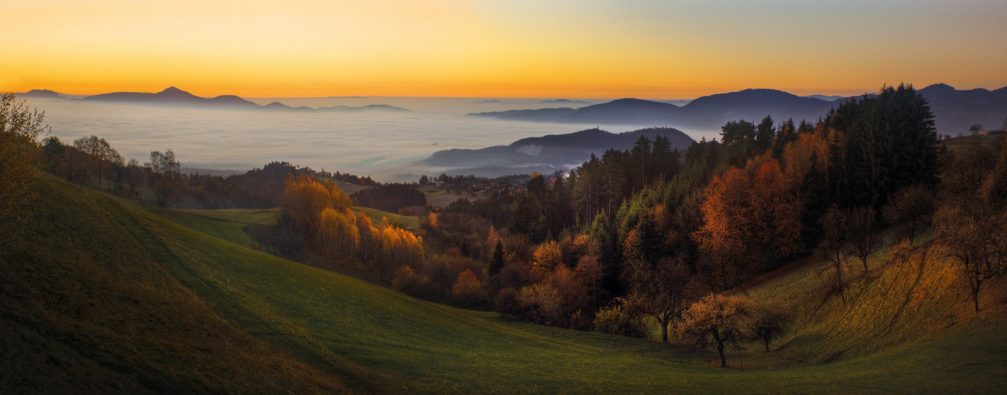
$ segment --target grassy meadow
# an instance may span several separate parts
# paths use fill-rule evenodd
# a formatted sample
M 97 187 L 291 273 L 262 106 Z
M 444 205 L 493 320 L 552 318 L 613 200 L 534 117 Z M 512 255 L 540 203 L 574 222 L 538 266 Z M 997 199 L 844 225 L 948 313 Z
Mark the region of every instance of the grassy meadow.
M 3 388 L 62 391 L 89 382 L 85 390 L 255 392 L 436 392 L 440 393 L 585 392 L 673 392 L 704 393 L 789 391 L 823 393 L 876 392 L 993 392 L 1007 383 L 1007 321 L 1001 304 L 975 316 L 961 291 L 944 289 L 943 276 L 953 276 L 940 261 L 887 263 L 890 247 L 876 255 L 871 273 L 850 287 L 850 305 L 837 305 L 837 299 L 797 297 L 822 294 L 828 276 L 816 262 L 799 263 L 786 273 L 750 287 L 754 299 L 822 301 L 818 304 L 786 306 L 797 315 L 795 328 L 766 354 L 754 343 L 729 353 L 730 369 L 715 369 L 715 354 L 678 345 L 665 346 L 651 341 L 510 322 L 497 314 L 465 310 L 418 300 L 360 280 L 252 250 L 243 227 L 275 220 L 275 210 L 238 210 L 205 211 L 152 209 L 46 176 L 19 246 L 7 257 L 2 282 L 5 336 L 13 337 L 22 357 L 4 362 Z M 885 293 L 901 295 L 895 305 L 885 302 Z

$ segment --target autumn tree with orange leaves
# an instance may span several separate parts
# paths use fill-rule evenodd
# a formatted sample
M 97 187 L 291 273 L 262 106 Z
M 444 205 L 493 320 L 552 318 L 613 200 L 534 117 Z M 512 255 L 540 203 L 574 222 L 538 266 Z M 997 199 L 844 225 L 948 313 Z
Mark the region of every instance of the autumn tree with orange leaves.
M 779 264 L 781 259 L 794 253 L 800 248 L 801 230 L 801 205 L 794 183 L 784 173 L 779 161 L 767 154 L 750 161 L 744 168 L 733 168 L 713 178 L 705 191 L 706 199 L 701 207 L 704 223 L 693 236 L 701 251 L 710 257 L 713 266 L 711 271 L 717 286 L 724 288 L 734 285 L 748 274 L 774 267 Z
M 752 336 L 753 320 L 755 318 L 756 310 L 750 299 L 744 296 L 723 294 L 710 294 L 693 304 L 684 314 L 682 329 L 683 336 L 694 341 L 697 346 L 702 347 L 713 346 L 718 352 L 721 368 L 727 367 L 725 351 L 727 346 L 736 346 L 738 341 Z

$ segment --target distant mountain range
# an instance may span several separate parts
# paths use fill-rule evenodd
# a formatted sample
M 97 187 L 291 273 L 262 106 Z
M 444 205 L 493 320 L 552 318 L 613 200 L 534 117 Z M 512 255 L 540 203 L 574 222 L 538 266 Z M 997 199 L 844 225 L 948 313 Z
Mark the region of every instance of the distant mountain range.
M 116 92 L 83 97 L 81 100 L 88 101 L 121 102 L 125 102 L 141 104 L 170 104 L 193 105 L 208 105 L 228 107 L 251 108 L 259 107 L 257 104 L 234 95 L 223 95 L 210 98 L 199 97 L 190 93 L 174 87 L 173 86 L 156 93 L 136 92 Z
M 848 97 L 836 95 L 824 95 L 816 94 L 814 95 L 807 95 L 803 97 L 819 99 L 826 101 L 834 101 L 844 99 Z
M 410 110 L 395 106 L 383 104 L 367 104 L 369 105 L 357 106 L 347 106 L 343 105 L 317 108 L 318 111 L 347 112 L 370 111 L 406 112 Z
M 789 119 L 815 121 L 847 97 L 818 95 L 798 96 L 783 91 L 768 89 L 748 89 L 741 91 L 704 96 L 683 104 L 683 101 L 662 102 L 628 98 L 579 107 L 561 107 L 474 113 L 468 115 L 511 120 L 546 122 L 668 126 L 682 128 L 716 130 L 729 121 L 741 119 L 756 121 L 768 115 L 777 120 Z M 929 101 L 936 118 L 936 127 L 941 134 L 958 135 L 966 133 L 971 125 L 978 123 L 989 129 L 1000 129 L 1007 118 L 1007 87 L 994 90 L 980 89 L 958 90 L 946 84 L 934 84 L 919 91 Z M 161 92 L 117 92 L 80 97 L 71 96 L 50 90 L 38 89 L 20 94 L 26 97 L 124 103 L 181 105 L 201 107 L 298 111 L 352 112 L 362 111 L 409 111 L 404 108 L 382 104 L 372 104 L 360 106 L 296 107 L 278 102 L 260 105 L 235 95 L 224 95 L 213 97 L 201 97 L 171 86 Z M 566 99 L 551 99 L 540 103 L 574 105 L 582 101 Z
M 575 108 L 569 107 L 474 113 L 469 115 L 512 120 L 548 122 L 644 125 L 665 125 L 684 128 L 717 129 L 728 121 L 741 119 L 757 121 L 768 115 L 777 120 L 792 118 L 796 120 L 817 120 L 845 98 L 822 96 L 801 97 L 783 91 L 767 89 L 748 89 L 742 91 L 718 94 L 701 97 L 681 106 L 669 103 L 636 99 L 620 99 L 604 103 Z M 921 94 L 928 100 L 935 115 L 937 128 L 940 133 L 954 135 L 965 133 L 972 124 L 979 123 L 991 128 L 999 128 L 1007 117 L 1007 87 L 991 91 L 984 89 L 961 91 L 945 84 L 936 84 L 919 90 Z
M 922 95 L 928 100 L 935 115 L 936 128 L 943 134 L 954 135 L 967 134 L 970 126 L 977 123 L 990 130 L 1007 127 L 1007 87 L 990 91 L 985 89 L 958 90 L 946 84 L 935 84 L 921 90 Z
M 670 103 L 629 98 L 576 108 L 569 107 L 475 113 L 469 115 L 514 120 L 549 122 L 647 125 L 670 125 L 680 127 L 713 129 L 730 120 L 745 119 L 760 119 L 770 114 L 775 118 L 816 119 L 830 109 L 834 103 L 818 99 L 801 97 L 780 91 L 763 89 L 751 89 L 743 91 L 712 95 L 698 98 L 682 106 Z
M 471 174 L 490 177 L 537 172 L 547 174 L 576 167 L 589 159 L 591 154 L 600 155 L 611 148 L 623 150 L 631 148 L 641 135 L 653 139 L 657 134 L 667 138 L 673 148 L 684 150 L 695 141 L 680 130 L 672 128 L 649 128 L 618 134 L 598 129 L 590 129 L 568 134 L 542 136 L 522 139 L 505 146 L 496 146 L 479 149 L 454 149 L 437 151 L 423 162 L 428 165 L 445 168 L 448 174 Z
M 549 99 L 545 100 L 541 100 L 540 103 L 553 104 L 589 104 L 592 102 L 583 100 L 565 99 Z
M 222 95 L 210 98 L 197 96 L 175 87 L 171 87 L 155 93 L 141 92 L 115 92 L 82 97 L 78 100 L 100 102 L 117 102 L 122 103 L 145 104 L 179 105 L 203 107 L 242 109 L 254 109 L 292 111 L 321 111 L 334 112 L 357 111 L 409 111 L 404 108 L 382 104 L 372 104 L 360 106 L 337 106 L 316 108 L 308 107 L 294 107 L 278 102 L 274 102 L 264 105 L 260 105 L 235 95 Z M 36 98 L 61 99 L 75 99 L 69 96 L 50 90 L 37 89 L 21 94 L 27 97 Z

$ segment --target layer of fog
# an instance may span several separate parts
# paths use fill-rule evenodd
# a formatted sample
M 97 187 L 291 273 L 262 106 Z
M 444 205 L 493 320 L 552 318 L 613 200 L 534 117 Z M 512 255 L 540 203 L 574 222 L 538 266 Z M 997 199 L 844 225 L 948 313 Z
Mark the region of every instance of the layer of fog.
M 173 149 L 185 167 L 221 170 L 245 170 L 261 166 L 269 161 L 285 161 L 314 168 L 371 176 L 382 181 L 412 181 L 424 174 L 435 175 L 444 169 L 425 167 L 418 163 L 436 150 L 455 148 L 479 148 L 496 145 L 504 145 L 525 137 L 569 133 L 598 126 L 612 132 L 624 132 L 655 125 L 587 125 L 520 122 L 465 116 L 470 112 L 493 111 L 534 107 L 578 106 L 588 104 L 548 103 L 538 100 L 499 100 L 420 98 L 341 97 L 301 99 L 252 99 L 260 103 L 279 101 L 292 106 L 319 107 L 341 105 L 385 104 L 407 108 L 409 112 L 363 111 L 357 112 L 315 112 L 214 109 L 90 102 L 53 99 L 30 99 L 30 104 L 44 111 L 53 135 L 67 142 L 85 135 L 95 135 L 106 138 L 124 157 L 145 161 L 151 150 Z M 696 133 L 683 129 L 694 138 L 716 136 L 712 130 Z

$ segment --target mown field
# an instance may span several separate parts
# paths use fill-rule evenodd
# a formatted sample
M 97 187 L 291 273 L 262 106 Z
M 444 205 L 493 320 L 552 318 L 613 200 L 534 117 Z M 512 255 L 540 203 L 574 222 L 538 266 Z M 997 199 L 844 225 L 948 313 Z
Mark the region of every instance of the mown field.
M 0 365 L 0 387 L 14 391 L 188 392 L 456 392 L 471 393 L 572 392 L 690 393 L 785 392 L 812 393 L 999 392 L 1007 383 L 1007 323 L 1002 294 L 991 293 L 984 313 L 971 313 L 962 288 L 951 288 L 956 276 L 938 260 L 892 263 L 890 247 L 878 253 L 870 274 L 857 278 L 849 291 L 850 304 L 842 305 L 825 291 L 828 275 L 817 261 L 801 262 L 778 275 L 753 284 L 748 291 L 758 300 L 776 301 L 795 313 L 795 328 L 766 354 L 754 343 L 729 353 L 730 369 L 714 368 L 714 353 L 635 339 L 510 322 L 493 313 L 470 311 L 418 300 L 372 284 L 256 251 L 243 228 L 275 220 L 274 211 L 230 210 L 216 212 L 156 210 L 44 176 L 36 201 L 17 238 L 5 246 L 0 286 L 4 343 Z

